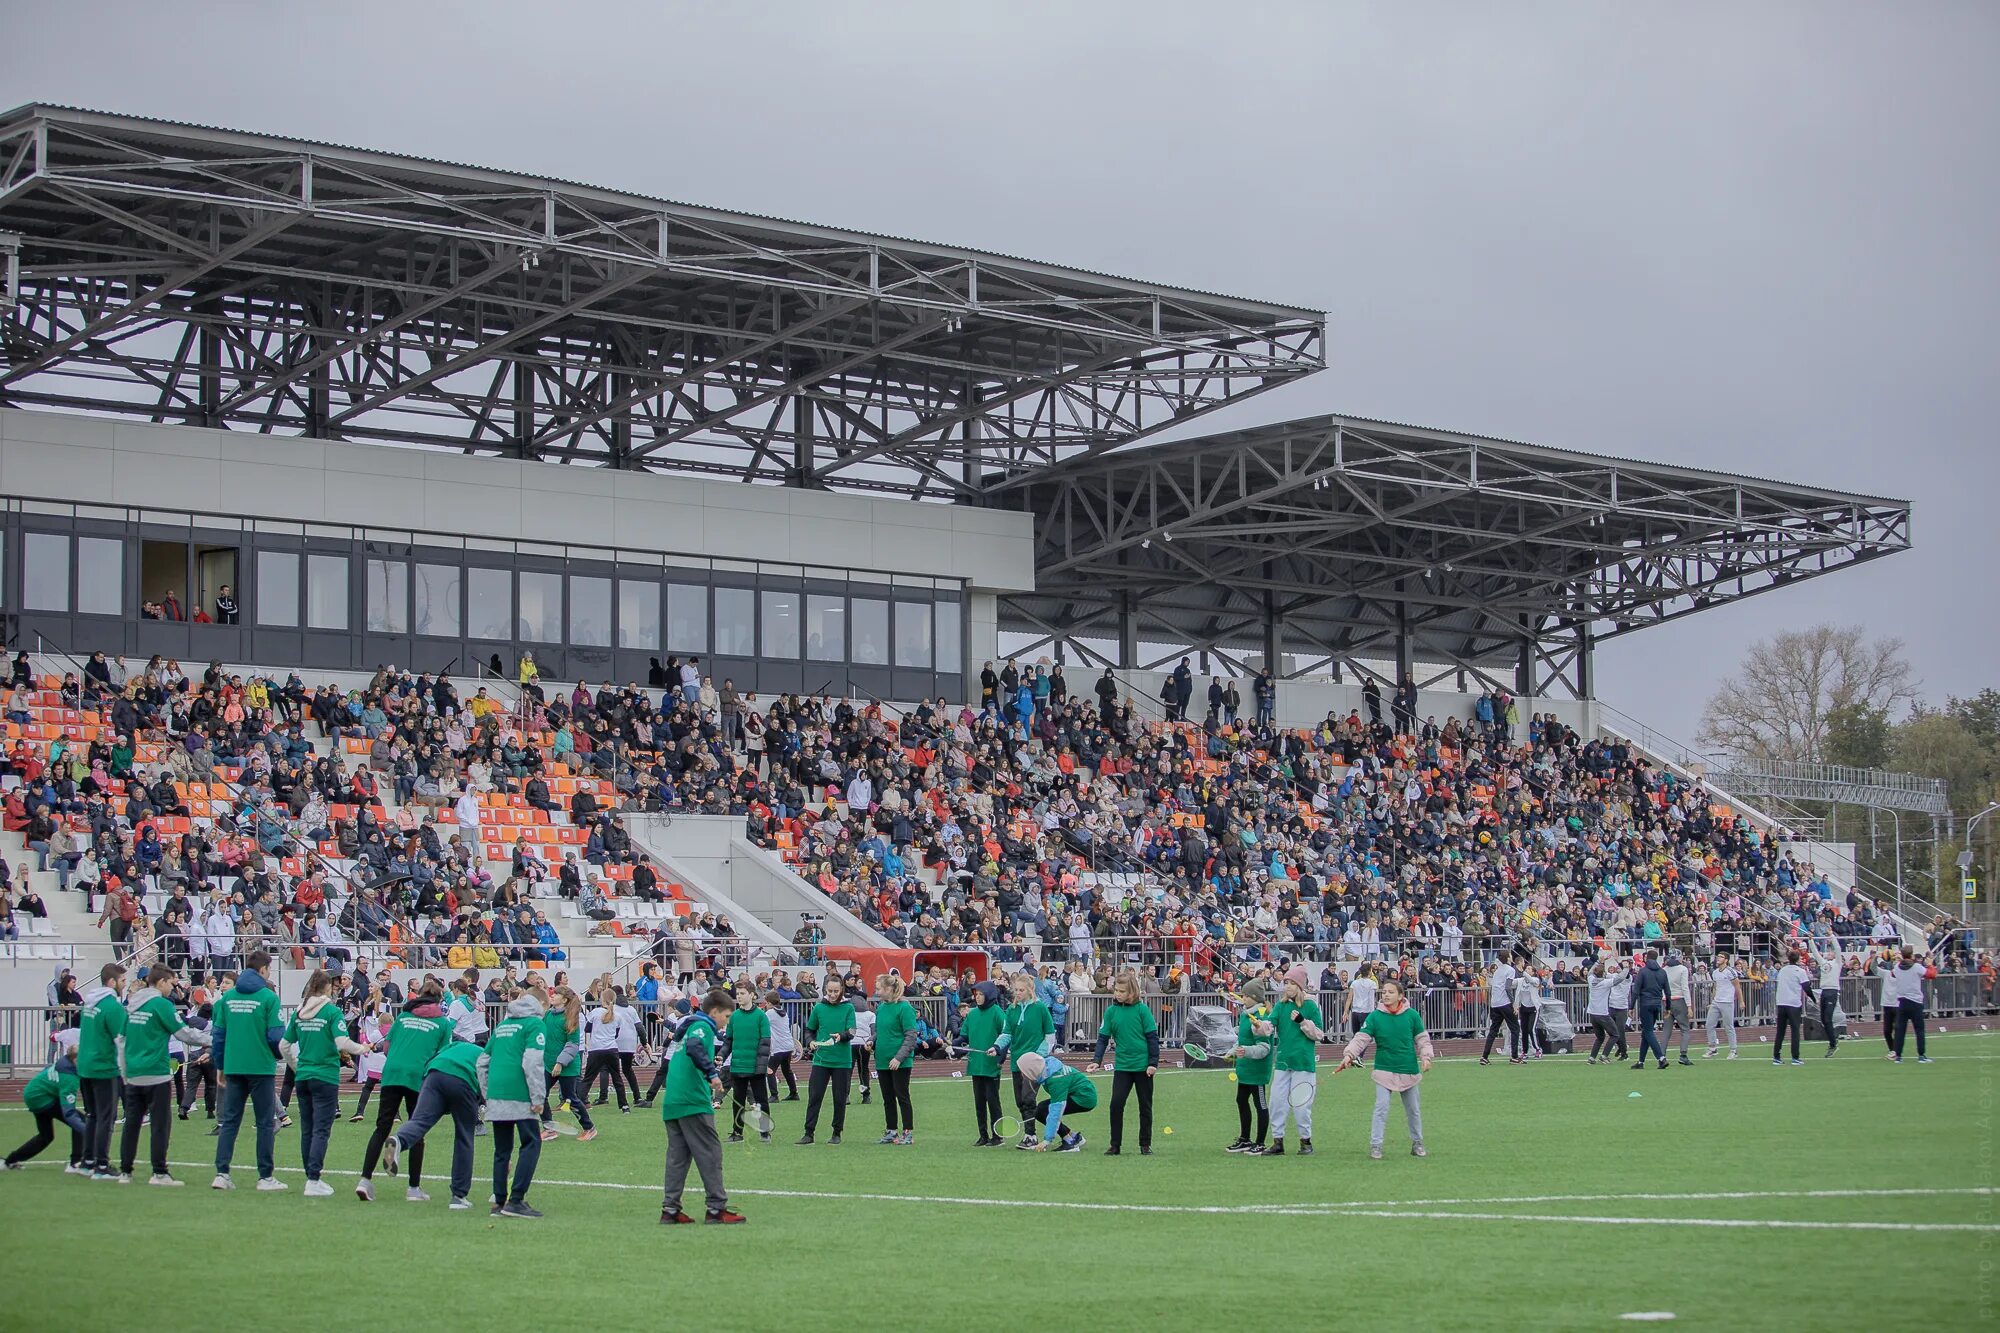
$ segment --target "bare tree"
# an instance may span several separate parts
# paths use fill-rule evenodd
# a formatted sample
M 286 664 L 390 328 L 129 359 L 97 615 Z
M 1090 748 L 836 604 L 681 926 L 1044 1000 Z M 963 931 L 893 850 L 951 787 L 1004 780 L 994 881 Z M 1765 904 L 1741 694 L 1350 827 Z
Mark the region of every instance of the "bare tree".
M 1916 702 L 1918 683 L 1897 638 L 1870 639 L 1861 627 L 1820 625 L 1801 631 L 1786 631 L 1750 646 L 1736 676 L 1722 683 L 1706 705 L 1700 737 L 1703 744 L 1737 759 L 1824 761 L 1832 714 L 1861 707 L 1888 713 Z

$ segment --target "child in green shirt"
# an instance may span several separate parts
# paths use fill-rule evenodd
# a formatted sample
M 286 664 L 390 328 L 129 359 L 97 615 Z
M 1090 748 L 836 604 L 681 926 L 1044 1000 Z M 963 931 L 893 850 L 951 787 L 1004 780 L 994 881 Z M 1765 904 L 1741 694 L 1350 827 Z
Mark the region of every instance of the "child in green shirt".
M 734 1009 L 727 1014 L 722 1030 L 722 1052 L 726 1062 L 732 1106 L 732 1130 L 727 1141 L 742 1143 L 746 1104 L 753 1099 L 762 1114 L 759 1123 L 768 1126 L 769 1104 L 768 1073 L 773 1035 L 769 1016 L 757 1003 L 754 988 L 744 984 L 734 993 Z M 761 1129 L 760 1141 L 770 1143 L 769 1129 Z
M 823 1100 L 830 1086 L 834 1096 L 830 1145 L 840 1144 L 852 1073 L 853 1056 L 852 1043 L 856 1020 L 853 1007 L 846 1002 L 844 987 L 838 979 L 828 979 L 822 998 L 808 1014 L 804 1028 L 812 1059 L 805 1127 L 798 1145 L 812 1145 Z
M 699 1170 L 706 1196 L 705 1222 L 712 1224 L 740 1224 L 746 1218 L 728 1209 L 723 1176 L 722 1150 L 715 1127 L 711 1095 L 721 1093 L 722 1085 L 715 1061 L 718 1022 L 736 1010 L 736 1001 L 727 990 L 711 989 L 703 999 L 701 1012 L 684 1020 L 670 1062 L 661 1096 L 662 1116 L 668 1133 L 661 1224 L 691 1224 L 695 1220 L 681 1209 L 682 1194 L 691 1162 Z
M 301 1003 L 288 1023 L 281 1047 L 288 1066 L 297 1073 L 295 1087 L 300 1109 L 300 1147 L 306 1179 L 305 1197 L 330 1197 L 334 1190 L 320 1178 L 333 1123 L 338 1115 L 338 1092 L 342 1054 L 360 1056 L 367 1049 L 347 1036 L 345 1016 L 333 1000 L 333 977 L 322 969 L 309 976 Z
M 1004 1139 L 992 1129 L 1002 1117 L 999 1087 L 1001 1060 L 998 1044 L 1006 1026 L 1006 1009 L 995 1001 L 996 989 L 989 983 L 980 983 L 971 989 L 971 1005 L 961 1015 L 961 1032 L 968 1046 L 967 1072 L 972 1084 L 978 1135 L 974 1147 L 1004 1146 Z
M 1401 983 L 1392 979 L 1382 982 L 1378 1007 L 1367 1016 L 1361 1031 L 1351 1039 L 1334 1073 L 1356 1065 L 1373 1050 L 1373 1080 L 1377 1086 L 1370 1141 L 1370 1159 L 1381 1159 L 1391 1096 L 1399 1096 L 1403 1103 L 1413 1156 L 1427 1157 L 1422 1131 L 1419 1084 L 1435 1058 L 1432 1043 L 1415 1008 L 1409 1005 Z
M 911 1058 L 916 1048 L 918 1023 L 915 1009 L 904 999 L 905 985 L 900 977 L 886 973 L 877 978 L 874 1043 L 874 1058 L 882 1089 L 886 1128 L 880 1144 L 907 1146 L 913 1142 L 914 1123 L 910 1097 Z
M 1273 1011 L 1269 1005 L 1258 1003 L 1244 1009 L 1238 1019 L 1236 1044 L 1227 1055 L 1234 1060 L 1240 1135 L 1225 1151 L 1256 1156 L 1264 1155 L 1270 1119 L 1269 1087 L 1273 1076 L 1275 1033 L 1271 1020 Z
M 9 1170 L 21 1169 L 23 1163 L 34 1158 L 54 1141 L 53 1127 L 60 1120 L 71 1129 L 71 1145 L 67 1172 L 71 1174 L 89 1174 L 83 1161 L 86 1126 L 76 1065 L 68 1054 L 61 1054 L 56 1061 L 33 1077 L 23 1089 L 23 1102 L 35 1119 L 35 1134 L 5 1157 L 4 1168 Z

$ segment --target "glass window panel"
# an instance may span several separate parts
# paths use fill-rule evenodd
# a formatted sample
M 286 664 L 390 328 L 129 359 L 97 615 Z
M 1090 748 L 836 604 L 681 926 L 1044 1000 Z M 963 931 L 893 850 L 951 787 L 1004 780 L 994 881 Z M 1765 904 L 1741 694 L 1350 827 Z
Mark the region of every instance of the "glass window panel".
M 709 589 L 704 586 L 670 582 L 667 586 L 667 604 L 668 628 L 666 648 L 677 653 L 707 653 L 709 644 Z
M 414 631 L 421 635 L 456 638 L 461 632 L 460 599 L 462 572 L 458 567 L 419 563 L 415 571 Z
M 409 633 L 408 566 L 406 562 L 371 558 L 366 561 L 366 610 L 365 629 L 370 632 L 400 635 Z
M 512 577 L 509 571 L 472 566 L 466 572 L 468 637 L 491 640 L 511 641 L 514 637 L 512 630 Z
M 611 642 L 611 581 L 607 578 L 573 575 L 570 580 L 569 642 L 578 646 L 609 647 Z
M 118 539 L 80 536 L 77 543 L 77 577 L 76 610 L 81 613 L 119 616 L 124 610 L 122 600 L 123 546 Z
M 70 539 L 66 536 L 29 532 L 25 537 L 23 574 L 24 582 L 23 599 L 26 610 L 69 611 L 70 571 Z
M 259 550 L 257 554 L 257 623 L 264 626 L 295 627 L 299 624 L 300 596 L 300 556 L 290 552 Z
M 957 601 L 939 601 L 934 605 L 935 625 L 935 660 L 937 672 L 948 674 L 959 673 L 963 668 L 962 635 L 960 605 Z
M 846 660 L 846 612 L 845 599 L 839 595 L 823 594 L 808 594 L 806 601 L 807 627 L 806 657 L 814 661 L 840 662 Z
M 734 588 L 716 588 L 715 593 L 715 654 L 723 656 L 750 657 L 755 655 L 754 636 L 755 597 L 751 590 Z
M 764 590 L 760 593 L 762 638 L 761 655 L 765 658 L 796 661 L 800 655 L 800 594 L 793 591 Z
M 546 643 L 560 643 L 562 639 L 562 624 L 563 597 L 561 576 L 553 573 L 522 571 L 519 576 L 519 592 L 518 615 L 519 637 L 523 640 Z
M 340 630 L 349 629 L 349 562 L 347 557 L 312 553 L 307 558 L 307 624 L 310 628 Z
M 618 582 L 618 646 L 625 649 L 656 650 L 660 648 L 660 598 L 658 584 L 648 581 L 620 578 Z
M 930 668 L 932 660 L 932 633 L 931 604 L 898 601 L 895 606 L 895 666 L 903 668 Z
M 851 662 L 865 665 L 888 665 L 889 611 L 887 600 L 856 597 L 851 600 Z

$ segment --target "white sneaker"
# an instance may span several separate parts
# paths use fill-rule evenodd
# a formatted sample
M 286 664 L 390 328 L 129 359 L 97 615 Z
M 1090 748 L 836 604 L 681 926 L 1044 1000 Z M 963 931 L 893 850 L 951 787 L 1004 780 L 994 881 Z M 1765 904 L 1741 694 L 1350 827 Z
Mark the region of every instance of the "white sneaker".
M 358 1198 L 364 1202 L 374 1202 L 374 1195 L 371 1181 L 363 1177 L 356 1185 L 355 1192 Z
M 303 1196 L 311 1198 L 330 1197 L 334 1194 L 333 1187 L 323 1181 L 308 1181 L 305 1185 L 302 1192 Z
M 217 1174 L 212 1181 L 211 1188 L 215 1190 L 231 1190 L 235 1188 L 233 1181 L 227 1174 Z
M 1738 1052 L 1731 1050 L 1726 1057 L 1727 1060 L 1734 1060 L 1738 1059 Z
M 260 1192 L 282 1192 L 288 1190 L 287 1184 L 273 1177 L 266 1177 L 258 1180 L 255 1189 Z
M 1703 1059 L 1709 1059 L 1713 1058 L 1717 1053 L 1717 1047 L 1711 1046 L 1704 1052 Z
M 453 1197 L 447 1207 L 451 1210 L 469 1210 L 472 1206 L 467 1198 L 463 1197 Z
M 133 1183 L 133 1175 L 128 1172 L 119 1172 L 116 1178 L 118 1183 L 122 1185 L 128 1185 Z
M 410 1187 L 406 1191 L 406 1201 L 412 1203 L 424 1203 L 430 1201 L 430 1197 L 422 1188 Z
M 88 1169 L 77 1164 L 73 1163 L 67 1163 L 64 1169 L 64 1174 L 88 1176 L 90 1173 Z
M 183 1187 L 185 1183 L 167 1173 L 156 1173 L 150 1177 L 148 1184 L 157 1187 Z

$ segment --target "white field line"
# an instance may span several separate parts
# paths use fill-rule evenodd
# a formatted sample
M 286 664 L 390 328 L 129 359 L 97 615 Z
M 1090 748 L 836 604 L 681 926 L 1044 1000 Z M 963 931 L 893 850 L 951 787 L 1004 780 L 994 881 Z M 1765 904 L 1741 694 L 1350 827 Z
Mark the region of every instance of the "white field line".
M 1844 1230 L 1911 1232 L 2000 1232 L 2000 1224 L 1645 1217 L 1433 1211 L 1371 1203 L 1330 1203 L 1227 1205 L 1168 1205 L 916 1195 L 858 1192 L 739 1189 L 730 1193 L 753 1197 L 876 1202 L 1147 1214 L 1395 1218 L 1636 1226 L 1646 1225 L 1762 1229 Z M 1845 1197 L 1869 1196 L 1877 1191 L 1773 1191 L 1704 1195 L 1610 1196 L 1619 1199 Z M 651 1192 L 652 1184 L 538 1178 L 534 1184 L 552 1187 Z M 1879 1192 L 1902 1195 L 1991 1194 L 1989 1189 L 1914 1189 Z M 1539 1196 L 1550 1201 L 1592 1201 L 1606 1196 Z M 177 1167 L 211 1169 L 213 1163 L 176 1161 Z M 323 1174 L 354 1178 L 359 1172 L 331 1169 Z M 1464 1203 L 1510 1202 L 1506 1199 L 1460 1200 Z M 280 1175 L 298 1174 L 294 1168 L 280 1168 Z M 28 1164 L 55 1167 L 57 1160 Z M 189 1179 L 190 1186 L 200 1186 L 199 1179 Z
M 1910 1188 L 1747 1191 L 1664 1193 L 1552 1194 L 1538 1195 L 1333 1202 L 1307 1204 L 1243 1205 L 1253 1211 L 1299 1207 L 1346 1209 L 1402 1207 L 1636 1201 L 1704 1201 L 1797 1198 L 1824 1199 L 1952 1196 L 1956 1195 L 1989 1196 L 2000 1192 L 2000 1187 L 1966 1187 L 1958 1188 Z

